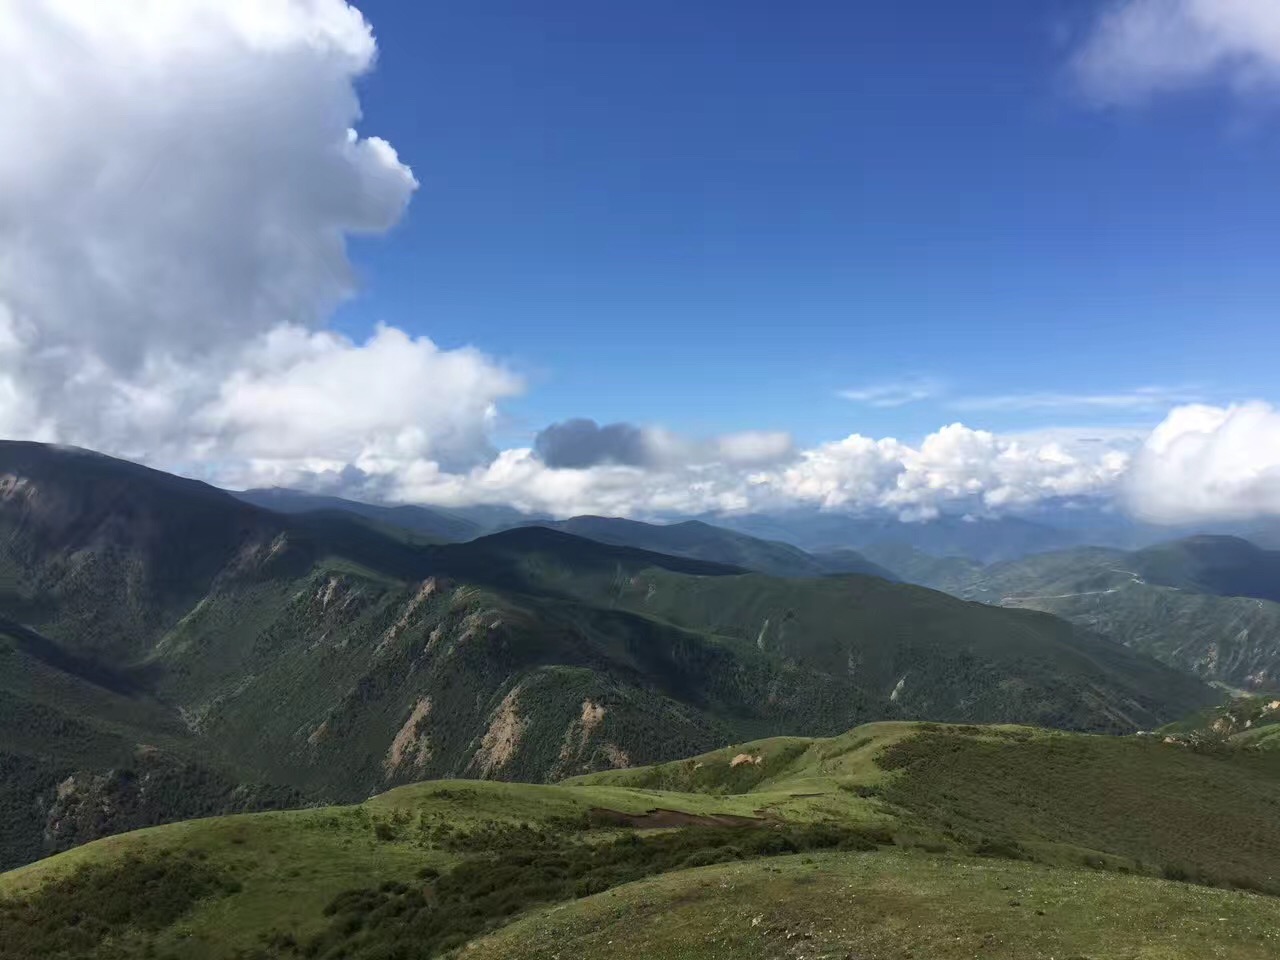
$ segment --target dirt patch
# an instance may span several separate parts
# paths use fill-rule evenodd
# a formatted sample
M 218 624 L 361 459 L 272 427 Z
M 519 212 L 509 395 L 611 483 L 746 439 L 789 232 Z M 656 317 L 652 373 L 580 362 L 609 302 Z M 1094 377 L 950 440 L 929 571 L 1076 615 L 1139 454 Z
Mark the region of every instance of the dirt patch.
M 481 778 L 486 778 L 506 765 L 514 754 L 520 743 L 527 723 L 515 709 L 521 690 L 518 685 L 508 693 L 494 713 L 491 723 L 472 762 L 472 766 L 478 768 Z
M 640 814 L 629 813 L 603 808 L 593 808 L 590 812 L 593 818 L 605 824 L 638 828 L 673 828 L 693 826 L 710 827 L 747 827 L 767 825 L 774 821 L 762 818 L 723 814 L 698 815 L 685 812 L 659 808 Z
M 425 766 L 432 754 L 429 737 L 423 729 L 425 722 L 431 711 L 432 702 L 430 697 L 421 697 L 417 701 L 408 718 L 391 743 L 383 764 L 386 775 L 391 778 L 407 761 L 419 768 Z
M 581 723 L 584 739 L 589 736 L 601 723 L 605 715 L 605 708 L 601 705 L 595 703 L 589 699 L 584 699 L 582 704 Z
M 328 720 L 325 720 L 311 732 L 307 739 L 309 744 L 315 746 L 329 735 L 329 729 Z
M 582 760 L 588 753 L 588 747 L 593 736 L 600 728 L 606 715 L 606 707 L 588 698 L 582 701 L 580 717 L 570 722 L 560 749 L 558 762 L 553 772 L 555 777 L 567 775 L 571 769 L 590 769 Z M 630 766 L 630 756 L 616 744 L 605 742 L 597 747 L 597 756 L 603 756 L 612 768 L 624 768 Z
M 753 765 L 760 766 L 763 762 L 763 756 L 741 753 L 733 757 L 730 763 L 730 767 L 735 768 L 745 765 Z
M 615 768 L 620 769 L 629 767 L 631 763 L 629 755 L 614 743 L 605 743 L 600 747 L 601 752 L 611 765 Z

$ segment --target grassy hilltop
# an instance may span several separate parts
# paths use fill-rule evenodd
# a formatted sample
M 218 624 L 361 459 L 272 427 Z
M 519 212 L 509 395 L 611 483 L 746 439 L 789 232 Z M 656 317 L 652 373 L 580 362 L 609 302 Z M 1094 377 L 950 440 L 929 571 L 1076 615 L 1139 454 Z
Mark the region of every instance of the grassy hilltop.
M 431 957 L 462 949 L 467 957 L 502 958 L 576 955 L 648 957 L 916 956 L 1242 958 L 1272 957 L 1280 943 L 1280 838 L 1272 828 L 1280 803 L 1280 753 L 1249 749 L 1197 749 L 1151 737 L 1102 737 L 1022 728 L 893 723 L 868 725 L 831 739 L 780 738 L 747 743 L 657 767 L 590 775 L 556 785 L 437 781 L 400 787 L 356 806 L 220 817 L 158 827 L 99 841 L 0 876 L 0 957 L 16 956 L 14 944 L 37 944 L 46 956 L 106 958 Z

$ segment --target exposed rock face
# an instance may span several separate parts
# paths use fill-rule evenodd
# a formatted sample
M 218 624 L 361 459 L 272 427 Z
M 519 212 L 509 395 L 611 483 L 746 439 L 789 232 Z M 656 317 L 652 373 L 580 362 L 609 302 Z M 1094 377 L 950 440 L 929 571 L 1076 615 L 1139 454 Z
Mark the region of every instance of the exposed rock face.
M 520 745 L 527 725 L 517 710 L 521 687 L 517 685 L 505 697 L 493 714 L 491 722 L 471 763 L 471 767 L 483 778 L 489 778 L 498 774 L 512 759 Z
M 421 770 L 432 757 L 431 741 L 427 729 L 427 723 L 432 707 L 431 698 L 423 696 L 418 699 L 408 718 L 391 743 L 384 761 L 384 769 L 389 779 L 393 777 L 404 768 Z

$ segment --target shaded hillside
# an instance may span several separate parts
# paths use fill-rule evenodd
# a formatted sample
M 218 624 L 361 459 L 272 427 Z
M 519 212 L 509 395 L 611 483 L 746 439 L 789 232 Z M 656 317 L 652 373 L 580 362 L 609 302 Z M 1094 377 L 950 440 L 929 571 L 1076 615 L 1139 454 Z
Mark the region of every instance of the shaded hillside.
M 391 506 L 370 504 L 338 497 L 313 494 L 285 488 L 262 488 L 235 492 L 234 496 L 243 501 L 278 513 L 293 514 L 316 512 L 337 512 L 354 514 L 392 528 L 399 528 L 421 536 L 442 541 L 459 541 L 472 539 L 490 531 L 481 523 L 443 511 L 413 505 Z
M 1275 593 L 1280 582 L 1275 563 L 1280 553 L 1265 551 L 1235 537 L 1198 537 L 1133 552 L 1088 548 L 1044 554 L 982 568 L 922 559 L 898 566 L 909 578 L 955 595 L 1010 607 L 1032 608 L 1055 614 L 1184 670 L 1238 687 L 1272 690 L 1280 688 L 1280 604 L 1260 597 Z
M 145 692 L 140 678 L 76 658 L 26 628 L 0 621 L 0 817 L 6 825 L 0 837 L 0 866 L 24 862 L 100 836 L 180 818 L 301 804 L 303 797 L 297 790 L 268 787 L 238 772 L 241 767 L 194 738 L 178 713 Z
M 815 556 L 785 542 L 765 540 L 699 521 L 689 521 L 660 525 L 618 518 L 582 516 L 561 521 L 541 523 L 546 526 L 599 542 L 639 548 L 657 552 L 728 564 L 752 571 L 783 577 L 810 577 L 838 573 L 858 573 L 896 580 L 895 574 L 848 549 Z
M 1142 549 L 1130 555 L 1135 572 L 1148 583 L 1221 596 L 1248 597 L 1280 602 L 1280 551 L 1266 550 L 1238 537 L 1202 535 Z
M 943 516 L 929 521 L 905 522 L 886 516 L 859 517 L 834 512 L 792 511 L 774 514 L 728 515 L 712 518 L 713 522 L 753 536 L 790 543 L 808 551 L 821 552 L 845 548 L 863 552 L 874 547 L 910 547 L 935 556 L 959 556 L 985 563 L 1014 559 L 1033 553 L 1073 546 L 1082 542 L 1079 534 L 1071 530 L 1017 517 L 985 518 L 972 519 L 954 516 Z
M 986 605 L 963 602 L 934 591 L 855 576 L 804 581 L 783 581 L 754 576 L 738 578 L 675 578 L 654 569 L 619 586 L 615 603 L 686 628 L 704 631 L 793 665 L 814 669 L 880 703 L 881 715 L 989 722 L 1013 715 L 1026 716 L 1041 724 L 1080 729 L 1123 730 L 1152 726 L 1176 702 L 1212 699 L 1199 682 L 1053 617 L 1033 614 L 1013 615 Z M 823 692 L 814 689 L 811 700 L 820 704 Z

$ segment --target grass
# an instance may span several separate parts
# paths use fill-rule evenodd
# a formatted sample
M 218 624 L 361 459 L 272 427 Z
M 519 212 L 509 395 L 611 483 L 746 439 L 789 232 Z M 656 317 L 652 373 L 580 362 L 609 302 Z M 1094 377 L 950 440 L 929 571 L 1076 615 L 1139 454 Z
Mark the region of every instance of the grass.
M 576 788 L 604 786 L 642 791 L 656 801 L 672 793 L 697 806 L 714 797 L 717 809 L 747 815 L 765 815 L 796 822 L 829 819 L 866 823 L 883 823 L 892 818 L 883 805 L 870 799 L 887 776 L 874 759 L 885 748 L 920 731 L 919 723 L 882 722 L 863 725 L 838 737 L 820 739 L 787 737 L 747 742 L 688 759 L 655 766 L 593 774 L 565 781 Z
M 897 773 L 882 790 L 883 800 L 905 812 L 904 823 L 914 819 L 963 842 L 1014 843 L 1019 850 L 1049 860 L 1092 861 L 1100 855 L 1127 859 L 1130 869 L 1223 886 L 1234 886 L 1280 894 L 1280 834 L 1274 827 L 1280 812 L 1280 755 L 1264 751 L 1198 750 L 1149 738 L 1113 738 L 1063 735 L 1045 731 L 981 730 L 974 734 L 941 727 L 889 746 L 879 764 Z
M 323 907 L 343 890 L 409 876 L 425 862 L 451 863 L 454 857 L 422 850 L 408 844 L 377 840 L 373 817 L 359 807 L 235 816 L 182 822 L 107 838 L 0 876 L 0 897 L 28 899 L 47 887 L 59 888 L 87 867 L 153 860 L 164 855 L 199 856 L 203 864 L 238 883 L 236 891 L 200 901 L 152 938 L 160 952 L 171 950 L 193 959 L 229 957 L 236 949 L 256 946 L 261 932 L 278 928 L 295 930 L 304 935 L 324 928 Z
M 1021 956 L 1260 957 L 1256 933 L 1274 921 L 1279 899 L 1244 896 L 1243 890 L 1279 893 L 1273 864 L 1279 862 L 1280 754 L 1267 751 L 1186 747 L 1151 738 L 1079 735 L 1024 728 L 879 722 L 831 739 L 777 738 L 738 744 L 677 763 L 584 776 L 555 786 L 479 781 L 434 781 L 399 787 L 359 805 L 196 820 L 108 838 L 0 876 L 0 903 L 21 904 L 81 885 L 81 872 L 169 857 L 194 857 L 217 878 L 216 893 L 197 898 L 160 930 L 131 932 L 121 958 L 177 956 L 205 960 L 268 956 L 433 957 L 531 909 L 531 916 L 466 956 L 518 956 L 510 944 L 537 944 L 595 929 L 574 955 L 610 956 L 607 931 L 631 937 L 632 957 L 822 956 L 843 948 L 865 958 L 891 955 L 895 936 L 919 956 Z M 738 828 L 631 829 L 600 810 L 640 816 L 655 810 L 682 810 L 700 824 L 725 813 L 739 818 Z M 848 840 L 856 847 L 869 839 L 897 847 L 867 856 L 823 852 Z M 954 951 L 942 930 L 951 916 L 959 915 Z M 1198 909 L 1229 918 L 1199 927 Z M 813 862 L 775 856 L 802 849 Z M 1095 931 L 1086 921 L 1092 909 L 1103 919 Z M 1011 953 L 1023 941 L 1041 952 Z M 1138 950 L 1140 929 L 1151 943 Z
M 467 960 L 552 960 L 570 955 L 612 960 L 651 957 L 669 960 L 756 960 L 763 957 L 958 960 L 979 957 L 1013 960 L 1053 960 L 1122 957 L 1138 960 L 1265 960 L 1280 952 L 1280 901 L 1260 896 L 1205 889 L 1146 878 L 1000 861 L 956 860 L 895 851 L 871 853 L 823 853 L 690 870 L 653 878 L 567 905 L 539 911 L 470 946 Z
M 534 905 L 583 897 L 647 876 L 689 869 L 708 864 L 778 856 L 801 851 L 874 849 L 878 843 L 889 842 L 886 835 L 820 823 L 782 828 L 774 826 L 699 828 L 603 836 L 521 825 L 470 836 L 464 847 L 476 853 L 445 872 L 425 867 L 413 883 L 387 883 L 342 894 L 324 909 L 331 922 L 324 932 L 301 943 L 291 934 L 269 936 L 265 948 L 250 957 L 261 960 L 288 954 L 332 960 L 372 960 L 400 956 L 431 956 L 464 946 L 473 938 Z
M 211 818 L 180 822 L 106 838 L 0 875 L 0 898 L 26 900 L 42 889 L 72 881 L 82 869 L 170 855 L 198 855 L 205 864 L 238 882 L 237 891 L 202 901 L 151 939 L 158 951 L 174 950 L 193 960 L 220 958 L 259 946 L 264 935 L 281 930 L 302 941 L 328 928 L 324 908 L 343 892 L 414 880 L 423 866 L 444 871 L 459 861 L 468 839 L 501 826 L 524 824 L 563 828 L 585 826 L 591 809 L 599 807 L 638 814 L 662 805 L 699 813 L 750 813 L 751 801 L 733 797 L 689 796 L 629 788 L 551 786 L 482 781 L 434 781 L 397 788 L 360 805 Z M 433 830 L 448 825 L 443 839 Z

